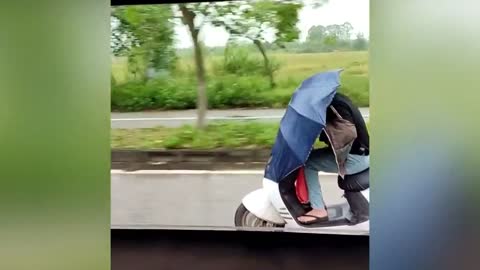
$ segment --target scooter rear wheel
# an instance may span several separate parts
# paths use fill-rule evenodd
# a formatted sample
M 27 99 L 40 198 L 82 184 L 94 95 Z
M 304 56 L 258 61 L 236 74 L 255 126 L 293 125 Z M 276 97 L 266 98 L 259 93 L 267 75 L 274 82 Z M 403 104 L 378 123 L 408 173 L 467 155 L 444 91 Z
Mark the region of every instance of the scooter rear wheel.
M 240 204 L 236 211 L 235 216 L 234 223 L 235 221 L 235 226 L 240 227 L 267 227 L 265 228 L 274 227 L 281 227 L 281 225 L 266 221 L 257 217 L 252 213 L 242 204 Z

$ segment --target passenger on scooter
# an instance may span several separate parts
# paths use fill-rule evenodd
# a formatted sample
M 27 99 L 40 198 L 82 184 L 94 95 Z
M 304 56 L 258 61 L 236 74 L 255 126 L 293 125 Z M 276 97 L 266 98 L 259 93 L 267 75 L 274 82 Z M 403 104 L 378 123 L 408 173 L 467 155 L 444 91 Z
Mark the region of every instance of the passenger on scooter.
M 369 136 L 364 119 L 360 111 L 347 96 L 337 93 L 334 98 L 327 111 L 327 130 L 332 127 L 335 131 L 326 133 L 324 129 L 321 133 L 319 139 L 327 144 L 326 148 L 317 149 L 312 151 L 305 165 L 305 174 L 307 185 L 309 198 L 312 210 L 297 219 L 303 224 L 310 224 L 328 221 L 328 213 L 323 198 L 319 181 L 318 172 L 339 173 L 341 176 L 355 174 L 363 171 L 369 168 Z M 343 151 L 347 151 L 341 164 L 338 163 L 340 152 L 332 146 L 332 141 L 338 140 L 342 140 L 342 132 L 349 133 L 351 130 L 354 135 L 349 138 L 354 138 Z M 344 127 L 351 126 L 352 130 L 337 128 L 342 125 L 336 125 L 339 118 L 347 121 Z M 331 137 L 337 135 L 337 139 Z M 345 138 L 349 136 L 345 135 Z

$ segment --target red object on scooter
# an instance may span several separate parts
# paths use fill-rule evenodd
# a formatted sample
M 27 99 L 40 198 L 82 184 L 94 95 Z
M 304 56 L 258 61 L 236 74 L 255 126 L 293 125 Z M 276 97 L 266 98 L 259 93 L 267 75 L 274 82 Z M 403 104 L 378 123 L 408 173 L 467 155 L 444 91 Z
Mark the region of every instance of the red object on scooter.
M 304 167 L 301 167 L 299 170 L 297 178 L 295 185 L 296 189 L 296 194 L 299 201 L 303 204 L 305 204 L 309 202 L 308 193 L 308 191 L 305 178 Z

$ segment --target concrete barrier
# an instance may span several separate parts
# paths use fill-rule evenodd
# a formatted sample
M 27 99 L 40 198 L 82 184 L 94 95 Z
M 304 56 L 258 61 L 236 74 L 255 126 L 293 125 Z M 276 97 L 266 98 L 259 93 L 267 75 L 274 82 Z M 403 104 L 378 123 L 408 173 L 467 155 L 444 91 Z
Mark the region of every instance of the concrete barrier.
M 188 169 L 193 170 L 197 169 L 204 170 L 211 170 L 253 168 L 263 168 L 270 155 L 270 149 L 228 150 L 224 149 L 218 150 L 140 150 L 118 149 L 112 149 L 111 156 L 112 169 L 138 170 L 141 169 Z

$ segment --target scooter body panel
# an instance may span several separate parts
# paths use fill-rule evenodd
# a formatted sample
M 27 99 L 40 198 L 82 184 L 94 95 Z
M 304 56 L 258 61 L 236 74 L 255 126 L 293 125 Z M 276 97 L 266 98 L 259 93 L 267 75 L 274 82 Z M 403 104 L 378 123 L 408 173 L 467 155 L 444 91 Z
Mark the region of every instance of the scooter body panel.
M 353 225 L 326 226 L 320 227 L 306 227 L 297 223 L 290 213 L 281 197 L 279 189 L 278 183 L 265 178 L 263 180 L 263 188 L 250 193 L 242 201 L 245 207 L 251 212 L 259 218 L 278 224 L 284 224 L 283 231 L 288 232 L 326 234 L 359 235 L 369 235 L 369 221 L 368 221 Z M 344 217 L 348 218 L 348 202 L 340 205 L 335 205 L 329 206 L 329 216 L 334 216 L 339 214 L 332 213 L 335 211 Z M 362 195 L 369 201 L 369 189 L 362 191 Z
M 267 193 L 265 189 L 258 189 L 248 194 L 243 198 L 242 203 L 249 211 L 257 217 L 270 222 L 277 224 L 285 224 L 285 221 L 276 209 L 272 204 Z

